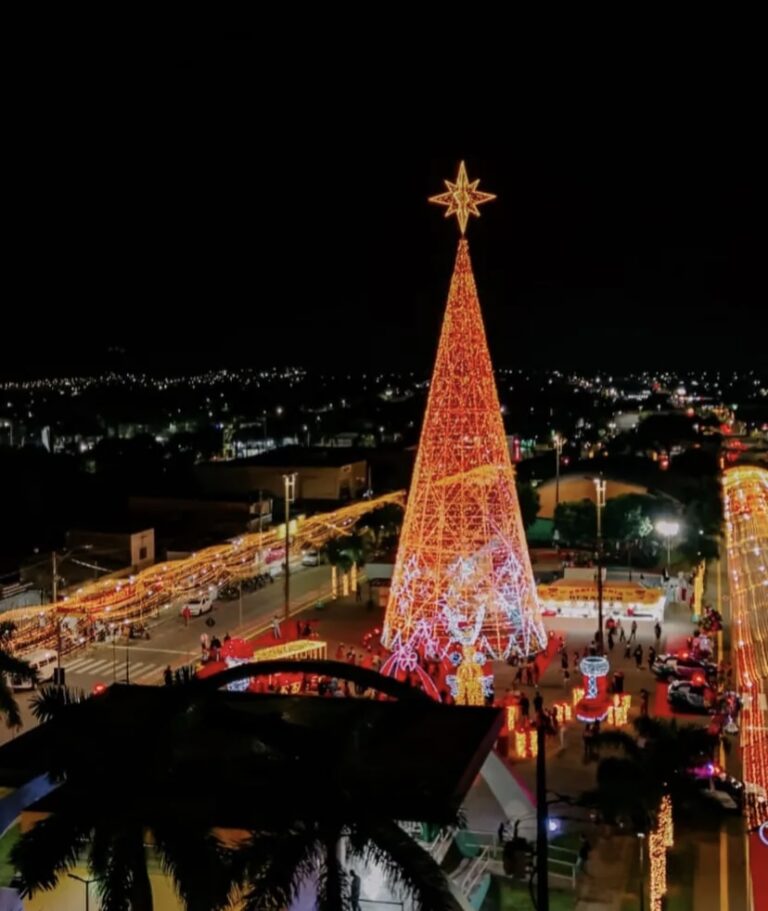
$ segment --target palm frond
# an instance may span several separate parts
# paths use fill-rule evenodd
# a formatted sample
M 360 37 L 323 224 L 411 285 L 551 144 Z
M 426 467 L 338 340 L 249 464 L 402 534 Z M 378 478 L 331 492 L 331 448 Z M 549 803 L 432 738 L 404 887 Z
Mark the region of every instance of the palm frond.
M 424 911 L 460 911 L 460 905 L 451 891 L 450 885 L 442 870 L 429 853 L 410 837 L 400 826 L 393 822 L 379 822 L 366 826 L 352 829 L 349 837 L 350 853 L 366 864 L 375 864 L 381 868 L 393 889 L 400 890 L 411 897 L 417 909 Z
M 303 883 L 317 876 L 322 864 L 322 847 L 316 827 L 297 824 L 289 830 L 277 836 L 273 833 L 255 833 L 247 844 L 237 852 L 234 862 L 236 867 L 240 864 L 240 881 L 247 890 L 243 897 L 243 911 L 281 911 L 295 900 Z
M 10 675 L 19 676 L 22 680 L 37 683 L 38 679 L 37 671 L 32 668 L 27 661 L 18 658 L 2 648 L 0 648 L 0 673 Z
M 41 820 L 21 836 L 11 852 L 12 863 L 20 873 L 23 882 L 22 895 L 32 895 L 39 890 L 51 890 L 56 886 L 59 876 L 77 864 L 81 852 L 87 844 L 91 829 L 90 825 L 77 818 L 64 813 L 59 813 Z
M 31 709 L 34 716 L 39 722 L 46 722 L 60 716 L 68 707 L 81 704 L 88 698 L 83 691 L 70 689 L 66 687 L 56 686 L 48 686 L 42 688 L 31 701 Z
M 95 831 L 95 840 L 103 838 L 106 844 L 97 847 L 97 851 L 91 853 L 91 867 L 97 882 L 101 911 L 151 911 L 152 905 L 151 889 L 148 876 L 142 827 L 132 825 L 116 830 L 110 827 L 102 830 L 101 826 Z
M 339 843 L 342 832 L 338 829 L 334 831 L 325 831 L 322 842 L 323 849 L 321 865 L 318 876 L 317 899 L 317 911 L 351 911 L 351 903 L 347 887 L 347 875 L 341 864 L 338 855 Z
M 172 877 L 178 893 L 184 902 L 187 911 L 219 911 L 228 907 L 233 885 L 232 851 L 228 850 L 209 830 L 192 825 L 175 824 L 154 824 L 152 829 L 160 864 L 166 874 Z
M 0 714 L 5 717 L 8 728 L 18 728 L 22 726 L 22 720 L 18 704 L 12 690 L 7 681 L 7 679 L 4 675 L 0 675 Z

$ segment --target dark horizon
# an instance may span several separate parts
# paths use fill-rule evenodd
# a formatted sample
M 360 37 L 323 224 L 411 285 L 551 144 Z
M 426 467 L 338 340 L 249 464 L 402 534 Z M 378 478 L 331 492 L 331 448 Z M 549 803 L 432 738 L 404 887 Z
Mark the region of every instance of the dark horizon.
M 376 102 L 363 109 L 350 93 L 322 97 L 322 79 L 288 100 L 271 92 L 258 79 L 248 55 L 249 41 L 186 46 L 164 60 L 111 73 L 74 105 L 63 86 L 47 100 L 48 129 L 58 137 L 54 159 L 37 122 L 14 146 L 29 192 L 10 251 L 17 277 L 7 310 L 11 330 L 0 368 L 0 376 L 95 372 L 117 364 L 108 349 L 128 350 L 131 364 L 199 371 L 210 366 L 288 364 L 430 370 L 434 356 L 457 238 L 456 223 L 427 201 L 465 158 L 470 178 L 499 197 L 471 221 L 468 234 L 494 364 L 570 368 L 761 367 L 764 341 L 750 324 L 767 297 L 757 207 L 757 171 L 731 134 L 706 141 L 673 120 L 673 105 L 659 106 L 654 122 L 603 119 L 601 105 L 548 119 L 543 85 L 538 112 L 521 111 L 513 133 L 500 142 L 440 126 L 429 139 L 408 130 L 420 102 L 392 86 L 392 97 L 404 101 L 398 132 L 390 131 L 391 106 L 378 121 Z

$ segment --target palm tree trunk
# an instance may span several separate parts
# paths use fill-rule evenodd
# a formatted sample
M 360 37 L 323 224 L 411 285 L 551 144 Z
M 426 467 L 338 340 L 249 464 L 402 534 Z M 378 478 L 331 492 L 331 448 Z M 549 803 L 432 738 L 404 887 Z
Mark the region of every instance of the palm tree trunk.
M 326 874 L 325 907 L 322 911 L 336 911 L 345 907 L 344 898 L 344 872 L 339 858 L 340 846 L 340 836 L 336 833 L 328 836 L 326 840 Z
M 131 911 L 153 911 L 153 898 L 151 884 L 147 868 L 146 850 L 142 840 L 137 847 L 136 857 L 133 865 L 133 885 L 131 897 Z

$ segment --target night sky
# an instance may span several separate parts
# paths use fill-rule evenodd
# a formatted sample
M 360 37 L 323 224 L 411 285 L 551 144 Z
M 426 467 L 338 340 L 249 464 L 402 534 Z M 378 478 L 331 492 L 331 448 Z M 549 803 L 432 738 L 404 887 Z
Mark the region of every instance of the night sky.
M 406 367 L 426 371 L 432 361 L 457 238 L 456 226 L 425 200 L 454 175 L 460 157 L 483 189 L 499 195 L 469 227 L 473 260 L 495 362 L 507 366 L 764 366 L 763 340 L 752 324 L 766 300 L 763 180 L 754 149 L 718 117 L 709 96 L 693 107 L 690 91 L 629 98 L 623 91 L 580 94 L 569 79 L 488 81 L 456 80 L 450 67 L 421 80 L 381 79 L 346 60 L 317 58 L 299 71 L 296 57 L 281 67 L 265 64 L 262 40 L 177 40 L 168 50 L 110 60 L 63 60 L 33 85 L 34 105 L 21 105 L 13 138 L 22 198 L 11 248 L 10 336 L 0 368 L 4 375 L 136 366 L 200 370 L 221 364 Z

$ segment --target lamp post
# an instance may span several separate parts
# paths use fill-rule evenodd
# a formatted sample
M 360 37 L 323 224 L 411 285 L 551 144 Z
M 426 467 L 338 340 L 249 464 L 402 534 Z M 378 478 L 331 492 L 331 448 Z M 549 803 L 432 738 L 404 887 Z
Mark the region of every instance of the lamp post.
M 677 536 L 680 530 L 680 523 L 675 520 L 659 520 L 656 524 L 656 531 L 666 539 L 667 551 L 667 572 L 669 573 L 671 558 L 671 541 L 673 537 Z
M 553 442 L 556 458 L 556 478 L 555 501 L 555 511 L 559 504 L 560 471 L 560 462 L 564 441 L 559 433 L 553 433 Z
M 597 643 L 598 655 L 603 655 L 604 651 L 603 644 L 603 594 L 602 561 L 603 538 L 602 533 L 602 510 L 605 506 L 606 500 L 606 481 L 601 477 L 593 479 L 596 490 L 597 554 L 597 578 L 598 624 L 599 629 Z
M 639 905 L 640 911 L 644 911 L 644 853 L 645 833 L 637 833 L 639 844 L 640 885 L 640 903 Z
M 89 889 L 91 884 L 97 882 L 97 879 L 87 879 L 68 872 L 67 876 L 72 879 L 85 885 L 85 911 L 89 911 L 90 906 L 89 903 Z
M 295 500 L 295 489 L 297 473 L 293 473 L 283 475 L 285 496 L 285 505 L 284 510 L 285 516 L 285 553 L 284 576 L 284 618 L 287 622 L 290 617 L 290 564 L 289 560 L 290 540 L 290 504 Z
M 58 601 L 58 562 L 59 556 L 55 548 L 52 552 L 52 579 L 51 588 L 52 602 L 54 605 L 55 617 L 57 632 L 57 664 L 55 677 L 55 681 L 59 684 L 63 684 L 61 663 L 62 653 L 62 633 L 61 629 L 62 621 L 58 614 L 56 606 Z M 61 559 L 63 560 L 68 558 L 78 551 L 88 551 L 92 549 L 92 545 L 83 545 L 70 549 L 61 555 Z

